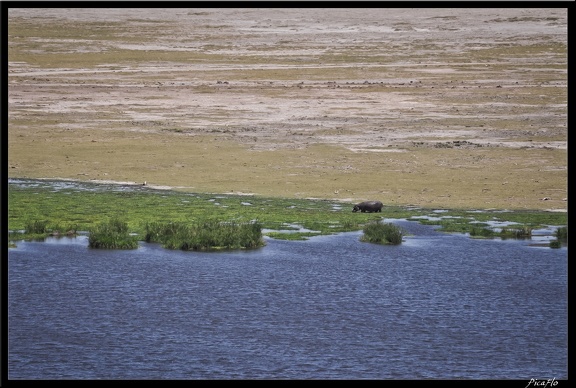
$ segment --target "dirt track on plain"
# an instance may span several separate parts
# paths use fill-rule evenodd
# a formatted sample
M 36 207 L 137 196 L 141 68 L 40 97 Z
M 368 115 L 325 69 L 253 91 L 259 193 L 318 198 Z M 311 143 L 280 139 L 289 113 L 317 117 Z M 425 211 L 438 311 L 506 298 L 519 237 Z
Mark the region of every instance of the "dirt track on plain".
M 327 198 L 348 201 L 378 199 L 385 203 L 419 206 L 566 210 L 567 201 L 567 11 L 562 9 L 169 9 L 159 12 L 153 9 L 9 9 L 9 177 L 43 177 L 138 182 L 193 191 L 251 193 L 274 196 Z

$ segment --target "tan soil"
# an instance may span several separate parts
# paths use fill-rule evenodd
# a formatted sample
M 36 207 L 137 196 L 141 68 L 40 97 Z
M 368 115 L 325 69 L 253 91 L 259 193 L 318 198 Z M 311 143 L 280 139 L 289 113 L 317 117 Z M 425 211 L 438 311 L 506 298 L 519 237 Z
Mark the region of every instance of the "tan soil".
M 133 182 L 193 191 L 248 193 L 271 196 L 328 198 L 349 201 L 377 199 L 387 204 L 456 208 L 567 209 L 567 11 L 562 9 L 165 9 L 9 9 L 9 156 L 9 177 L 44 177 Z

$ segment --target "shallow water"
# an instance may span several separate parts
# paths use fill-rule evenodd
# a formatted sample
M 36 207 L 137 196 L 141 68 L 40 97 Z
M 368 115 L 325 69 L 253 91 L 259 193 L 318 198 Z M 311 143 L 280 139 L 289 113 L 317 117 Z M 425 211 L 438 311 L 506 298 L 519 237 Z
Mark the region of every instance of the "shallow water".
M 145 190 L 149 191 L 154 189 L 153 188 L 139 184 L 127 182 L 113 182 L 91 181 L 66 180 L 62 179 L 37 179 L 15 178 L 8 179 L 8 184 L 11 185 L 29 188 L 49 188 L 55 192 L 63 190 L 70 190 L 78 192 L 83 192 L 87 191 L 96 192 L 106 192 L 115 191 L 128 192 Z
M 267 246 L 258 250 L 211 253 L 168 251 L 157 245 L 143 243 L 134 251 L 88 249 L 86 237 L 50 239 L 45 242 L 19 242 L 17 248 L 9 250 L 8 340 L 9 344 L 8 378 L 15 379 L 450 379 L 454 378 L 493 379 L 567 378 L 567 250 L 530 246 L 530 240 L 474 240 L 462 235 L 444 234 L 414 222 L 395 221 L 412 233 L 401 246 L 382 246 L 358 242 L 360 232 L 315 237 L 307 241 L 286 241 L 267 239 Z

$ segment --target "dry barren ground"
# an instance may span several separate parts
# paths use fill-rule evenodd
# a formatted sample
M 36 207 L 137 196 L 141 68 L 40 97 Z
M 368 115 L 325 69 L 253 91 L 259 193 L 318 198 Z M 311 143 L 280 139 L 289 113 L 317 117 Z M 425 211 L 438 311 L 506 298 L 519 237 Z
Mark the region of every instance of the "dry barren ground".
M 329 198 L 350 201 L 377 199 L 387 204 L 456 208 L 567 209 L 567 10 L 561 9 L 122 9 L 9 9 L 9 119 L 8 176 L 139 182 L 200 192 L 253 193 L 268 196 Z

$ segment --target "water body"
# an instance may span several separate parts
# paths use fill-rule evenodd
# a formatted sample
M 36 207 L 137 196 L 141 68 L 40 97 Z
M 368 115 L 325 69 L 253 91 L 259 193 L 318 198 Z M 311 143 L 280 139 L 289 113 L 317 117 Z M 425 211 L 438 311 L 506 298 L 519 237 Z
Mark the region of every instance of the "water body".
M 530 240 L 474 240 L 462 235 L 436 232 L 432 227 L 406 221 L 396 222 L 413 234 L 401 246 L 382 246 L 358 242 L 360 232 L 315 237 L 307 241 L 286 241 L 267 239 L 267 246 L 258 250 L 210 253 L 168 251 L 155 244 L 141 243 L 138 250 L 95 250 L 87 248 L 86 237 L 49 239 L 45 242 L 19 242 L 17 248 L 9 250 L 8 379 L 467 379 L 567 379 L 567 250 L 532 246 Z

